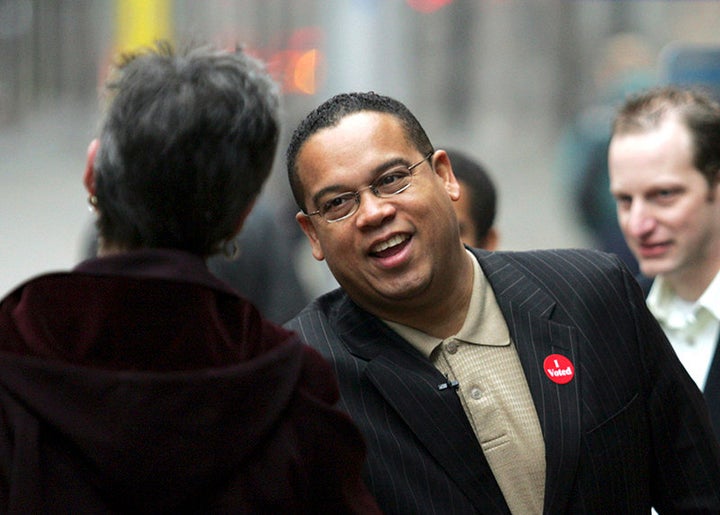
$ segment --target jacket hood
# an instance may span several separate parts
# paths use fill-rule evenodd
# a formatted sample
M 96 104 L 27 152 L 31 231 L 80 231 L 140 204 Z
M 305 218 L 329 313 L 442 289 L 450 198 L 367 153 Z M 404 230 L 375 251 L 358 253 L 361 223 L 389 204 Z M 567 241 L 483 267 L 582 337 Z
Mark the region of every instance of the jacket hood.
M 24 429 L 22 420 L 30 420 L 45 433 L 39 437 L 53 439 L 53 446 L 64 449 L 78 458 L 99 489 L 116 498 L 141 501 L 146 507 L 148 498 L 162 506 L 180 494 L 193 499 L 193 492 L 206 492 L 217 479 L 242 465 L 255 448 L 268 436 L 289 404 L 301 375 L 303 361 L 301 344 L 283 344 L 248 362 L 226 367 L 183 372 L 154 372 L 98 370 L 36 358 L 0 353 L 0 399 L 7 418 L 15 421 L 15 431 L 19 436 Z M 13 445 L 22 445 L 22 439 L 18 437 Z

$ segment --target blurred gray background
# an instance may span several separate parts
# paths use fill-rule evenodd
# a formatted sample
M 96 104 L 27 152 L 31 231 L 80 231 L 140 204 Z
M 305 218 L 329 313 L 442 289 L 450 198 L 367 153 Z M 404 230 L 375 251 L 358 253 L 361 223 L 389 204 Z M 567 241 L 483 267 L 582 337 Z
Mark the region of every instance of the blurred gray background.
M 309 110 L 333 94 L 351 90 L 373 90 L 399 98 L 417 114 L 435 145 L 462 148 L 486 164 L 500 189 L 499 225 L 503 248 L 521 249 L 593 245 L 577 221 L 558 163 L 558 145 L 567 124 L 596 101 L 603 87 L 618 70 L 632 66 L 632 50 L 623 47 L 607 60 L 608 42 L 628 32 L 643 43 L 650 66 L 662 82 L 661 57 L 673 44 L 712 45 L 720 44 L 720 1 L 411 0 L 0 0 L 0 296 L 32 275 L 73 266 L 83 255 L 83 237 L 92 221 L 81 182 L 87 145 L 94 135 L 99 112 L 98 91 L 114 53 L 166 36 L 178 42 L 190 38 L 230 45 L 239 41 L 267 61 L 284 88 L 285 132 L 274 173 L 263 195 L 277 208 L 278 221 L 293 223 L 282 157 L 288 134 Z

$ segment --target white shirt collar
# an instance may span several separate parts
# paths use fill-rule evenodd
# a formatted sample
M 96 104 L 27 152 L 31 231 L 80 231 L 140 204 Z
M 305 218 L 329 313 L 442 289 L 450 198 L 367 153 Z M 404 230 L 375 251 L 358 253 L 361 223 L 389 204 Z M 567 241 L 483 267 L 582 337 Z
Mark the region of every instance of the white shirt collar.
M 647 306 L 653 314 L 662 324 L 673 327 L 686 325 L 683 319 L 689 315 L 697 316 L 702 307 L 716 320 L 720 320 L 720 270 L 696 302 L 688 302 L 676 296 L 674 291 L 667 281 L 660 275 L 655 279 L 647 297 Z

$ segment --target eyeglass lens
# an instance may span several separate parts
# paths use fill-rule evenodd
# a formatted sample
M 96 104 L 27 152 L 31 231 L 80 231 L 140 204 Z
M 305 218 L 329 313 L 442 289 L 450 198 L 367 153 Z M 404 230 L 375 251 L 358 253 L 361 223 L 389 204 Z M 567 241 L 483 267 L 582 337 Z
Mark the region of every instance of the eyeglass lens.
M 386 197 L 395 195 L 401 192 L 409 186 L 412 179 L 412 175 L 408 167 L 399 167 L 385 173 L 376 179 L 371 185 L 356 192 L 349 192 L 334 196 L 320 202 L 320 213 L 328 222 L 337 221 L 351 215 L 357 210 L 360 200 L 360 192 L 369 189 L 378 197 Z

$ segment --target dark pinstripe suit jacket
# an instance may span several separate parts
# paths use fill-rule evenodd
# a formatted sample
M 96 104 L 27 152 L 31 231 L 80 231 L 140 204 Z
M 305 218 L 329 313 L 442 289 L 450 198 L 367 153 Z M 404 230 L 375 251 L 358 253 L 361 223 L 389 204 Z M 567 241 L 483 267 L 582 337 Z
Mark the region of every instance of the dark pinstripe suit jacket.
M 651 503 L 661 512 L 720 513 L 720 447 L 714 439 L 702 396 L 679 363 L 659 326 L 647 310 L 638 284 L 615 257 L 590 251 L 539 251 L 519 253 L 491 253 L 473 250 L 493 289 L 517 348 L 539 417 L 545 441 L 547 470 L 545 497 L 545 513 L 648 513 Z M 454 390 L 437 388 L 445 379 L 432 364 L 379 320 L 358 307 L 339 289 L 316 300 L 287 325 L 332 362 L 341 385 L 342 407 L 349 412 L 363 432 L 369 448 L 365 481 L 387 514 L 433 514 L 508 513 L 508 509 Z M 572 381 L 563 385 L 551 382 L 542 369 L 545 357 L 558 352 L 573 361 L 576 373 Z
M 711 420 L 716 435 L 720 440 L 720 338 L 717 343 L 707 376 L 706 383 L 703 389 L 703 394 L 707 404 Z M 653 279 L 641 276 L 637 278 L 646 298 L 653 283 Z

